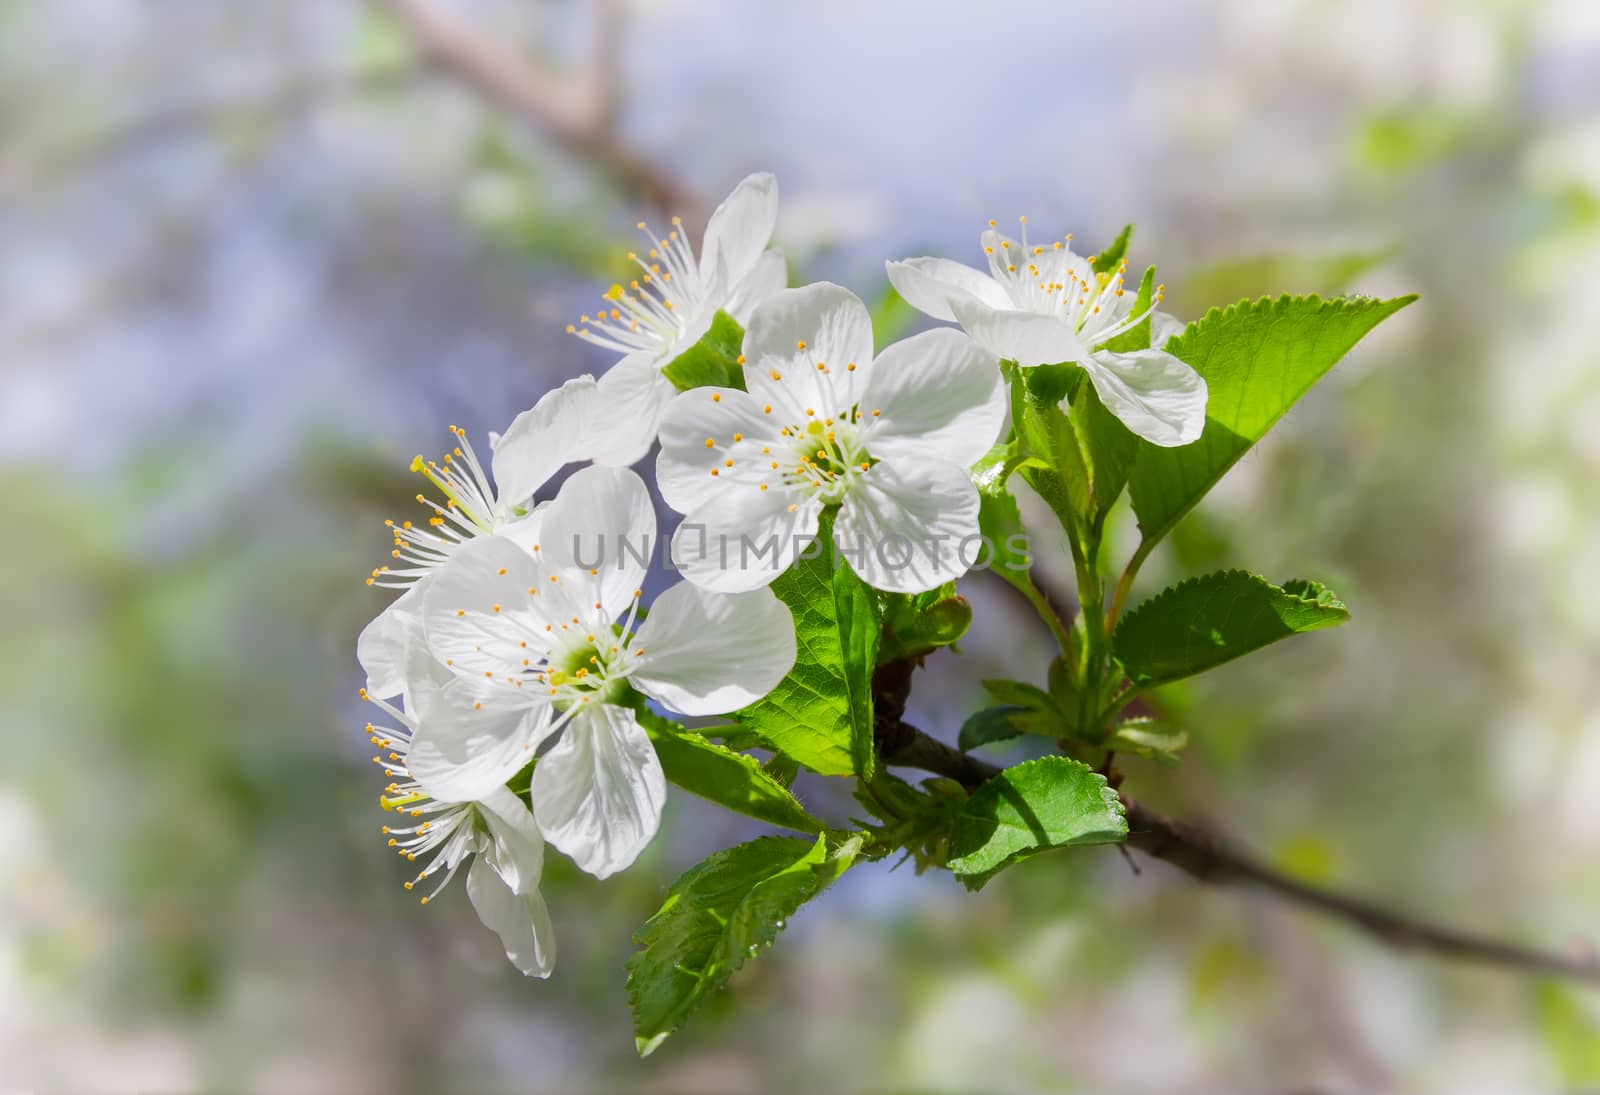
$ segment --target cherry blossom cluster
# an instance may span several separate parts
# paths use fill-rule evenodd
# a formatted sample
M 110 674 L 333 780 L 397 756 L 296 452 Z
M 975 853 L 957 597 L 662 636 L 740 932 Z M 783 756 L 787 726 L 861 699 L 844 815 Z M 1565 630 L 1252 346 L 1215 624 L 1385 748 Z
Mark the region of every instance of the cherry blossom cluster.
M 556 949 L 539 886 L 546 843 L 602 879 L 631 865 L 658 831 L 667 788 L 646 715 L 656 709 L 684 716 L 729 715 L 769 694 L 791 670 L 797 653 L 792 609 L 769 588 L 823 528 L 860 578 L 883 593 L 921 593 L 957 579 L 974 564 L 964 545 L 979 537 L 979 495 L 970 472 L 1006 429 L 1010 411 L 1000 360 L 1025 368 L 1068 361 L 1082 367 L 1102 403 L 1134 433 L 1163 447 L 1194 441 L 1205 421 L 1206 384 L 1192 369 L 1160 347 L 1178 324 L 1151 307 L 1140 313 L 1119 269 L 1099 272 L 1064 240 L 1041 244 L 984 231 L 987 273 L 935 257 L 888 263 L 888 279 L 907 301 L 934 319 L 955 322 L 876 348 L 868 308 L 849 290 L 824 282 L 788 289 L 784 255 L 769 246 L 779 210 L 776 179 L 760 173 L 743 180 L 710 218 L 697 255 L 679 223 L 631 256 L 637 275 L 603 293 L 602 306 L 568 330 L 621 356 L 605 373 L 566 382 L 491 437 L 487 464 L 458 428 L 447 456 L 411 465 L 429 483 L 420 520 L 391 522 L 392 556 L 367 582 L 403 591 L 361 633 L 357 652 L 377 716 L 366 726 L 384 774 L 388 845 L 418 867 L 408 883 L 426 903 L 466 864 L 468 897 L 522 973 L 547 977 Z M 681 386 L 671 367 L 726 318 L 743 332 L 725 384 Z M 684 517 L 668 547 L 656 552 L 657 514 L 646 479 L 631 469 L 659 442 L 652 478 L 661 501 Z M 643 591 L 657 554 L 678 574 L 645 608 Z M 1116 339 L 1149 318 L 1152 348 L 1118 352 Z M 535 500 L 561 469 L 581 463 L 547 502 Z

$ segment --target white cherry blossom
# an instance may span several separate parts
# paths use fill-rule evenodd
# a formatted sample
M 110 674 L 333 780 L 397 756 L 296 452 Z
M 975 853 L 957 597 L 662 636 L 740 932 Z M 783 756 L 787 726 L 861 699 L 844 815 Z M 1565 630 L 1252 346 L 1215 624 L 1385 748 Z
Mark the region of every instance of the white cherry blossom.
M 409 771 L 429 794 L 476 800 L 537 757 L 529 792 L 543 836 L 596 877 L 605 877 L 631 864 L 657 830 L 666 791 L 660 762 L 633 708 L 642 694 L 686 715 L 726 714 L 765 695 L 791 668 L 796 652 L 790 611 L 767 590 L 720 596 L 681 582 L 657 597 L 641 623 L 640 590 L 655 534 L 654 514 L 644 483 L 631 471 L 593 467 L 574 473 L 542 516 L 541 543 L 530 549 L 500 536 L 466 543 L 429 581 L 420 605 L 428 652 L 452 674 L 442 687 L 421 698 L 419 727 L 410 752 Z
M 642 220 L 637 226 L 651 244 L 644 255 L 632 251 L 628 257 L 641 269 L 627 285 L 616 283 L 605 293 L 600 309 L 567 328 L 571 334 L 626 355 L 600 378 L 601 397 L 609 413 L 604 425 L 607 447 L 618 456 L 608 463 L 627 464 L 642 458 L 655 438 L 661 414 L 677 390 L 660 370 L 707 334 L 718 311 L 725 311 L 743 325 L 756 304 L 785 286 L 788 274 L 782 251 L 768 248 L 778 213 L 778 186 L 773 174 L 759 173 L 744 178 L 717 208 L 707 224 L 698 259 L 676 216 L 665 238 L 658 237 Z
M 858 297 L 837 285 L 821 283 L 777 293 L 753 313 L 744 343 L 746 391 L 707 387 L 678 395 L 663 420 L 657 475 L 663 498 L 686 517 L 673 542 L 674 559 L 693 582 L 716 591 L 760 588 L 786 569 L 817 530 L 824 509 L 838 507 L 832 535 L 839 550 L 869 584 L 888 591 L 915 592 L 933 588 L 969 570 L 981 551 L 978 526 L 979 499 L 967 469 L 992 446 L 1005 418 L 1005 394 L 994 357 L 966 335 L 946 327 L 894 343 L 874 358 L 870 316 Z
M 933 318 L 957 322 L 994 355 L 1027 366 L 1073 362 L 1084 368 L 1101 402 L 1132 431 L 1154 444 L 1171 447 L 1196 441 L 1205 426 L 1206 382 L 1188 365 L 1163 349 L 1167 340 L 1179 328 L 1175 320 L 1155 309 L 1135 314 L 1135 294 L 1125 286 L 1125 261 L 1109 273 L 1097 273 L 1090 260 L 1073 253 L 1069 237 L 1046 245 L 1029 243 L 1025 217 L 1020 241 L 996 232 L 993 220 L 982 236 L 989 274 L 943 258 L 919 258 L 887 263 L 888 278 L 906 301 Z M 1108 349 L 1106 344 L 1148 318 L 1152 320 L 1152 341 L 1149 349 L 1121 352 Z
M 492 787 L 476 800 L 461 801 L 433 798 L 412 776 L 407 765 L 416 726 L 415 707 L 418 697 L 448 681 L 448 672 L 425 655 L 416 618 L 395 616 L 372 634 L 363 636 L 368 685 L 361 694 L 383 712 L 387 720 L 370 722 L 364 727 L 378 753 L 372 758 L 389 779 L 379 803 L 398 818 L 382 828 L 389 846 L 411 863 L 421 863 L 418 873 L 404 884 L 406 889 L 426 888 L 420 902 L 426 905 L 444 889 L 461 867 L 471 861 L 466 882 L 469 898 L 483 923 L 499 935 L 508 959 L 527 976 L 548 977 L 555 963 L 555 940 L 547 909 L 539 890 L 544 842 L 529 806 L 504 786 Z M 384 697 L 403 696 L 404 709 Z

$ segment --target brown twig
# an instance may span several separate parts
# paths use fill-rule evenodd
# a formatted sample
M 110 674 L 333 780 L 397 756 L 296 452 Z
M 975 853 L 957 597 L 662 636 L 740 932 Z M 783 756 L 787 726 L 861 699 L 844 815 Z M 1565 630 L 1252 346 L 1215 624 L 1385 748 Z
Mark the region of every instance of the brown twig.
M 419 0 L 370 0 L 401 21 L 428 58 L 490 100 L 503 105 L 661 211 L 678 214 L 693 227 L 704 222 L 704 206 L 672 177 L 641 157 L 619 139 L 613 124 L 616 112 L 615 65 L 610 53 L 617 41 L 616 16 L 609 6 L 602 6 L 596 54 L 583 74 L 574 77 L 553 71 L 535 58 L 511 48 Z
M 1220 835 L 1199 826 L 1166 817 L 1123 794 L 1129 829 L 1128 844 L 1149 856 L 1163 861 L 1204 883 L 1220 885 L 1242 883 L 1361 928 L 1385 944 L 1453 960 L 1600 984 L 1600 958 L 1592 954 L 1560 954 L 1455 930 L 1403 914 L 1370 901 L 1304 883 L 1267 865 Z M 1002 771 L 995 766 L 936 740 L 917 728 L 901 721 L 893 727 L 879 726 L 885 764 L 917 768 L 954 779 L 971 788 Z

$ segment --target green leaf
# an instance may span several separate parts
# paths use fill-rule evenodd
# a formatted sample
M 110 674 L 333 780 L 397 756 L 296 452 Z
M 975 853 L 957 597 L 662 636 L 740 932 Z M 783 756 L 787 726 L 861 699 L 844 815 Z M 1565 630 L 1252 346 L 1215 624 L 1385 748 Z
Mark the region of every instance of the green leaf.
M 841 560 L 833 574 L 832 587 L 841 650 L 845 699 L 848 705 L 848 725 L 854 774 L 860 779 L 871 780 L 875 765 L 874 715 L 871 687 L 881 629 L 876 600 L 870 588 Z
M 1202 437 L 1190 445 L 1170 449 L 1141 443 L 1128 483 L 1145 546 L 1155 544 L 1309 388 L 1379 323 L 1416 299 L 1415 295 L 1390 299 L 1285 297 L 1215 309 L 1168 343 L 1166 349 L 1195 368 L 1208 383 L 1207 419 Z
M 1146 269 L 1138 288 L 1132 314 L 1143 314 L 1144 318 L 1133 327 L 1105 343 L 1105 349 L 1120 353 L 1142 350 L 1150 347 L 1151 339 L 1153 307 L 1156 302 L 1155 267 L 1151 266 Z
M 980 786 L 957 813 L 951 830 L 948 867 L 971 889 L 981 888 L 993 874 L 1012 863 L 1049 848 L 1083 844 L 1115 843 L 1126 839 L 1127 827 L 1120 799 L 1103 777 L 1081 762 L 1052 755 L 1009 768 Z
M 948 834 L 955 812 L 968 797 L 964 788 L 954 780 L 935 778 L 923 780 L 919 788 L 914 788 L 885 770 L 881 770 L 871 782 L 856 784 L 855 799 L 871 815 L 885 824 L 875 832 L 876 842 L 881 847 L 903 848 L 912 854 L 918 874 L 932 866 L 944 867 L 946 858 Z
M 766 772 L 756 758 L 721 746 L 681 726 L 643 709 L 638 715 L 654 746 L 668 780 L 687 791 L 739 813 L 782 827 L 812 834 L 823 832 L 825 824 L 810 815 L 784 784 Z
M 831 841 L 825 834 L 813 842 L 796 838 L 765 837 L 715 853 L 675 881 L 661 907 L 634 935 L 634 943 L 642 949 L 629 958 L 627 988 L 633 1012 L 638 1053 L 648 1055 L 752 956 L 772 943 L 788 917 L 851 866 L 863 843 L 860 835 Z
M 791 610 L 795 621 L 797 653 L 795 666 L 770 694 L 736 714 L 740 723 L 774 747 L 814 771 L 827 776 L 870 773 L 872 765 L 872 727 L 871 674 L 875 666 L 879 624 L 872 592 L 843 562 L 835 572 L 831 548 L 831 517 L 824 513 L 815 545 L 772 583 L 772 590 Z
M 1188 732 L 1151 718 L 1141 717 L 1126 720 L 1117 726 L 1104 744 L 1109 751 L 1130 753 L 1148 759 L 1172 760 L 1188 743 Z
M 1064 655 L 1059 655 L 1051 661 L 1047 671 L 1047 681 L 1048 691 L 1058 707 L 1063 710 L 1072 710 L 1075 703 L 1077 688 L 1074 679 L 1073 668 Z
M 955 582 L 949 582 L 933 590 L 915 594 L 889 594 L 884 598 L 882 638 L 877 654 L 878 663 L 925 655 L 938 647 L 952 645 L 964 635 L 971 623 L 972 613 L 970 604 L 955 592 Z
M 1029 683 L 1006 679 L 986 679 L 981 682 L 984 689 L 1000 704 L 1022 706 L 1030 709 L 1048 713 L 1056 714 L 1056 705 L 1052 696 L 1045 691 Z
M 1015 497 L 1003 487 L 995 492 L 980 490 L 980 532 L 993 551 L 990 568 L 999 578 L 1029 594 L 1034 590 L 1031 575 L 1032 559 L 1029 550 L 1029 535 L 1023 523 Z
M 1113 635 L 1113 647 L 1129 678 L 1142 688 L 1160 685 L 1205 671 L 1293 634 L 1321 629 L 1345 622 L 1350 617 L 1346 606 L 1322 585 L 1302 580 L 1289 582 L 1281 588 L 1239 569 L 1189 579 L 1141 604 L 1124 618 Z
M 791 788 L 800 770 L 800 765 L 790 757 L 780 752 L 776 752 L 762 767 L 763 772 L 786 788 Z
M 961 727 L 958 739 L 959 748 L 965 751 L 984 745 L 1029 734 L 1050 736 L 1060 732 L 1062 728 L 1058 717 L 1045 714 L 1032 707 L 1013 704 L 1003 704 L 979 710 L 968 717 Z
M 695 344 L 680 354 L 663 368 L 663 375 L 681 391 L 703 386 L 744 388 L 743 368 L 739 363 L 744 332 L 738 322 L 725 312 L 719 310 L 706 334 Z M 614 293 L 621 287 L 613 287 Z
M 1094 257 L 1093 268 L 1097 274 L 1108 274 L 1115 270 L 1125 257 L 1134 231 L 1134 225 L 1130 223 L 1125 226 L 1110 246 Z

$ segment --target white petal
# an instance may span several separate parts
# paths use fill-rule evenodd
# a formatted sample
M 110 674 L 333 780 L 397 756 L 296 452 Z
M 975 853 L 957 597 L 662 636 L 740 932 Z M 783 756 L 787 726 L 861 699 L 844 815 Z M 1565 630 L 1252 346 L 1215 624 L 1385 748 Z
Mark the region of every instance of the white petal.
M 525 975 L 545 978 L 553 971 L 555 958 L 554 935 L 544 901 L 536 888 L 524 894 L 513 892 L 483 856 L 479 855 L 468 869 L 467 888 L 469 897 L 481 921 L 500 937 L 508 959 Z
M 519 517 L 513 517 L 498 525 L 495 531 L 497 537 L 511 542 L 531 554 L 540 543 L 544 515 L 550 503 L 548 501 L 537 504 L 529 513 Z
M 1187 325 L 1175 316 L 1157 309 L 1151 315 L 1151 348 L 1163 349 L 1168 341 L 1183 332 Z
M 779 198 L 776 178 L 771 173 L 754 173 L 743 179 L 713 213 L 707 224 L 701 248 L 700 269 L 702 281 L 711 282 L 719 261 L 724 265 L 726 278 L 736 285 L 751 271 L 770 241 L 776 224 Z
M 970 298 L 995 309 L 1006 309 L 1012 306 L 1005 289 L 993 278 L 964 264 L 941 258 L 914 258 L 897 262 L 886 262 L 886 271 L 890 282 L 902 298 L 916 309 L 936 319 L 950 321 L 958 319 L 950 306 L 953 300 Z
M 747 325 L 754 308 L 762 302 L 787 286 L 788 272 L 785 254 L 779 249 L 773 248 L 762 253 L 751 270 L 733 290 L 723 304 L 723 309 L 743 326 Z
M 853 403 L 872 358 L 873 345 L 870 315 L 858 296 L 839 286 L 821 281 L 801 288 L 783 290 L 766 299 L 753 313 L 743 342 L 746 387 L 758 404 L 772 404 L 788 422 L 803 421 L 808 408 L 818 417 L 844 417 Z
M 884 591 L 912 593 L 930 590 L 965 573 L 982 555 L 978 521 L 979 501 L 977 490 L 964 470 L 938 460 L 925 460 L 904 469 L 890 459 L 876 465 L 853 485 L 839 512 L 834 529 L 835 540 L 846 562 L 869 584 Z
M 964 329 L 982 345 L 999 358 L 1012 360 L 1024 366 L 1080 361 L 1087 353 L 1068 321 L 1054 316 L 1018 311 L 1001 311 L 973 301 L 953 300 L 952 308 Z
M 601 879 L 630 866 L 657 831 L 665 798 L 664 776 L 654 749 L 631 711 L 612 704 L 594 704 L 580 711 L 569 723 L 560 741 L 539 759 L 532 776 L 531 793 L 537 821 L 547 840 L 574 860 L 581 869 Z
M 801 548 L 816 536 L 822 506 L 813 499 L 775 487 L 764 492 L 754 489 L 724 492 L 686 516 L 675 533 L 671 547 L 673 563 L 692 583 L 715 592 L 739 592 L 764 587 L 789 567 Z
M 492 467 L 501 513 L 524 503 L 565 463 L 595 457 L 589 450 L 603 412 L 597 397 L 599 388 L 592 375 L 576 378 L 545 394 L 534 407 L 519 414 L 493 448 Z
M 770 467 L 773 456 L 761 450 L 786 451 L 790 444 L 778 435 L 783 425 L 742 390 L 721 388 L 698 388 L 680 394 L 669 406 L 660 426 L 661 449 L 656 464 L 658 486 L 666 503 L 680 513 L 688 513 L 731 489 L 759 492 L 759 484 L 778 477 Z
M 1187 444 L 1201 437 L 1206 418 L 1207 383 L 1188 365 L 1166 351 L 1151 349 L 1127 353 L 1097 352 L 1083 362 L 1101 402 L 1134 433 L 1159 446 L 1174 447 Z
M 1007 392 L 1002 385 L 997 360 L 967 335 L 949 327 L 917 334 L 885 348 L 874 363 L 861 405 L 873 413 L 863 434 L 870 453 L 881 459 L 900 454 L 912 457 L 930 456 L 967 468 L 992 448 L 1007 414 Z
M 624 468 L 589 467 L 572 474 L 545 512 L 541 534 L 541 559 L 562 572 L 563 581 L 576 584 L 588 599 L 582 618 L 588 618 L 591 611 L 604 612 L 606 624 L 627 607 L 642 582 L 655 547 L 656 515 L 645 484 L 636 473 Z M 602 608 L 594 610 L 597 600 Z
M 552 709 L 534 688 L 514 689 L 457 677 L 441 688 L 419 695 L 416 728 L 405 767 L 430 796 L 446 802 L 476 801 L 488 795 L 532 761 L 537 746 L 551 731 Z
M 385 699 L 400 695 L 405 691 L 407 676 L 406 671 L 412 648 L 423 642 L 421 611 L 422 582 L 418 582 L 388 606 L 364 628 L 357 640 L 357 657 L 367 677 L 366 690 L 372 697 Z
M 633 641 L 645 651 L 629 680 L 648 695 L 684 715 L 713 715 L 736 710 L 767 694 L 792 669 L 796 654 L 794 625 L 790 610 L 768 588 L 733 594 L 711 593 L 681 581 L 657 597 Z
M 603 412 L 594 423 L 589 450 L 596 462 L 614 466 L 626 466 L 635 463 L 647 453 L 656 436 L 661 414 L 677 390 L 661 373 L 654 356 L 648 353 L 639 353 L 624 358 L 599 378 L 597 401 Z
M 548 648 L 551 642 L 546 626 L 569 619 L 573 605 L 559 584 L 549 583 L 547 572 L 530 553 L 501 537 L 482 537 L 461 546 L 447 563 L 433 571 L 423 588 L 421 613 L 427 649 L 433 658 L 458 672 L 489 673 L 494 679 L 517 673 L 530 648 L 536 653 Z
M 513 892 L 522 893 L 537 889 L 543 869 L 544 842 L 532 812 L 525 801 L 502 785 L 481 798 L 474 804 L 487 825 L 489 840 L 485 853 L 491 865 Z

